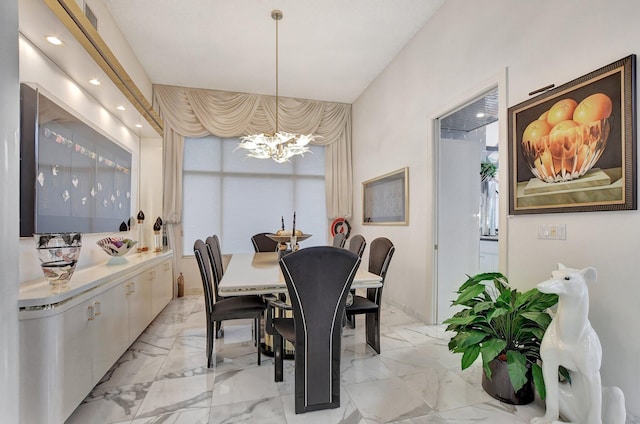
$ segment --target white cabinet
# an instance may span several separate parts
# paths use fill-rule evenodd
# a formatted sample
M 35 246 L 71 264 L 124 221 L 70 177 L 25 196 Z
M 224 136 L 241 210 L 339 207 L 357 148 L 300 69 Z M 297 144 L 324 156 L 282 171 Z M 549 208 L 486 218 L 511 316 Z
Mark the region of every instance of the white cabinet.
M 169 260 L 164 263 L 156 266 L 151 271 L 151 290 L 152 294 L 151 299 L 152 305 L 151 303 L 152 314 L 154 317 L 161 312 L 173 297 L 173 279 L 172 264 Z
M 170 252 L 164 254 L 136 257 L 127 264 L 119 267 L 102 265 L 90 270 L 75 271 L 74 278 L 76 285 L 65 294 L 46 295 L 51 292 L 46 281 L 41 288 L 38 281 L 33 287 L 21 287 L 20 310 L 20 422 L 44 424 L 64 422 L 103 376 L 169 301 L 167 287 L 172 288 L 171 256 Z
M 151 283 L 148 271 L 129 280 L 125 283 L 129 322 L 129 337 L 130 341 L 134 341 L 142 332 L 153 319 L 151 311 Z
M 86 395 L 87 387 L 91 387 L 94 380 L 93 371 L 92 342 L 94 325 L 91 320 L 93 315 L 92 311 L 94 300 L 90 299 L 66 311 L 64 315 L 55 319 L 62 326 L 61 337 L 54 346 L 41 346 L 45 353 L 45 359 L 54 363 L 58 358 L 62 359 L 63 364 L 61 376 L 53 372 L 51 384 L 59 377 L 63 377 L 63 381 L 68 380 L 75 384 L 67 384 L 55 385 L 52 389 L 60 393 L 63 411 L 73 410 L 74 406 L 81 402 Z
M 125 297 L 125 285 L 119 284 L 96 298 L 92 305 L 93 309 L 88 312 L 93 313 L 93 320 L 89 320 L 92 333 L 93 371 L 94 381 L 99 380 L 109 369 L 127 348 L 130 344 L 127 305 L 124 301 Z

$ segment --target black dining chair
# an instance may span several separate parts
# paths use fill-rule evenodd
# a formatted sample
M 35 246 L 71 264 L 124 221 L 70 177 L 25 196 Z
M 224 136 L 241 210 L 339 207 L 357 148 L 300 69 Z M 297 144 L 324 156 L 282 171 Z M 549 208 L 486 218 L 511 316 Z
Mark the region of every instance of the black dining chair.
M 215 299 L 217 302 L 220 298 L 218 291 L 218 286 L 224 274 L 224 268 L 220 243 L 219 239 L 217 235 L 207 237 L 205 241 L 207 250 L 208 257 L 211 263 Z
M 390 262 L 395 250 L 393 243 L 387 238 L 381 237 L 373 240 L 370 246 L 369 253 L 369 262 L 368 271 L 381 277 L 382 281 L 382 286 L 375 288 L 366 288 L 366 297 L 358 295 L 354 296 L 352 304 L 346 308 L 346 315 L 349 317 L 359 314 L 365 314 L 365 327 L 367 344 L 373 348 L 379 355 L 380 351 L 380 319 L 382 292 L 384 285 L 386 275 Z
M 361 258 L 364 252 L 366 245 L 366 240 L 362 235 L 358 234 L 351 237 L 350 236 L 348 250 L 356 254 Z M 356 322 L 355 315 L 351 315 L 346 317 L 346 322 L 350 328 L 356 328 Z M 350 289 L 350 295 L 347 300 L 347 306 L 352 305 L 353 297 L 357 294 L 355 289 Z
M 344 233 L 337 233 L 333 238 L 332 247 L 337 247 L 344 248 L 346 240 L 346 237 Z
M 208 257 L 211 264 L 212 276 L 212 280 L 214 291 L 215 302 L 239 296 L 228 296 L 224 297 L 219 295 L 219 285 L 224 273 L 223 262 L 219 238 L 216 234 L 206 239 L 206 245 Z M 265 303 L 261 296 L 255 295 L 244 295 L 239 297 L 241 297 L 243 303 L 250 305 Z M 215 338 L 219 338 L 224 334 L 224 330 L 222 328 L 222 321 L 216 321 L 215 326 Z
M 261 356 L 259 343 L 258 339 L 260 334 L 260 326 L 262 318 L 266 305 L 262 299 L 256 296 L 239 296 L 231 298 L 220 298 L 216 300 L 217 287 L 214 287 L 215 278 L 212 274 L 211 262 L 208 258 L 208 253 L 206 243 L 199 239 L 194 244 L 194 252 L 199 268 L 203 285 L 204 293 L 206 317 L 207 321 L 207 347 L 206 351 L 208 368 L 213 368 L 213 350 L 214 336 L 217 332 L 217 328 L 216 324 L 224 320 L 245 319 L 254 319 L 254 332 L 258 353 L 257 362 L 259 366 L 261 362 Z
M 266 330 L 274 336 L 274 357 L 275 381 L 283 381 L 284 338 L 294 344 L 295 380 L 295 414 L 324 409 L 340 407 L 340 367 L 342 322 L 347 295 L 360 262 L 360 258 L 348 250 L 327 246 L 317 246 L 299 250 L 280 259 L 280 266 L 287 286 L 293 314 L 293 318 L 273 317 L 273 305 L 268 306 Z M 282 307 L 282 302 L 273 301 L 276 307 Z
M 356 254 L 361 258 L 364 252 L 366 245 L 366 240 L 362 235 L 358 234 L 350 237 L 348 250 Z
M 273 252 L 277 251 L 278 246 L 278 242 L 267 237 L 267 233 L 259 233 L 252 236 L 251 239 L 255 252 Z

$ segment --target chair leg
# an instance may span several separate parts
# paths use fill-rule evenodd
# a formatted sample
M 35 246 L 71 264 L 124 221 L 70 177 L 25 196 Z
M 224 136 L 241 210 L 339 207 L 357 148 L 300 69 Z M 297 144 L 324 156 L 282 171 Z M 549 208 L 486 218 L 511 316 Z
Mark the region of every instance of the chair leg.
M 283 381 L 283 368 L 284 346 L 284 342 L 282 336 L 279 334 L 274 334 L 272 340 L 273 340 L 274 358 L 274 381 L 278 382 Z
M 215 330 L 216 328 L 215 334 L 215 338 L 217 339 L 224 335 L 223 330 L 221 330 L 222 321 L 216 321 L 215 324 Z
M 207 346 L 206 348 L 207 364 L 208 369 L 213 367 L 213 343 L 215 327 L 214 323 L 208 320 L 207 327 Z
M 260 335 L 259 331 L 261 319 L 259 315 L 255 320 L 255 340 L 256 338 L 255 346 L 257 346 L 257 353 L 258 357 L 257 358 L 257 363 L 259 367 L 261 364 L 261 349 L 259 341 L 260 337 Z
M 346 318 L 346 323 L 349 328 L 355 329 L 356 327 L 356 316 L 354 315 L 347 315 Z
M 356 316 L 355 314 L 353 315 L 347 315 L 346 318 L 346 323 L 350 328 L 355 329 L 356 327 Z M 355 289 L 351 289 L 350 291 L 352 296 L 355 298 L 356 294 L 356 290 Z
M 378 308 L 377 312 L 367 313 L 365 317 L 366 335 L 367 344 L 369 344 L 376 352 L 376 353 L 380 354 L 380 311 Z
M 259 318 L 255 318 L 254 321 L 253 335 L 254 339 L 254 346 L 258 346 L 259 336 Z

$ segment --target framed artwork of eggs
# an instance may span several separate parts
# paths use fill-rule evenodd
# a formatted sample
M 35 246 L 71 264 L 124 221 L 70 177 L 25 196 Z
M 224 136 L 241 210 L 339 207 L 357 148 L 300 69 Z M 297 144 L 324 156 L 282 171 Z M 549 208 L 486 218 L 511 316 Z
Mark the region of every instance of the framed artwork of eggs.
M 508 109 L 509 121 L 508 153 L 509 157 L 509 214 L 522 214 L 591 211 L 636 210 L 636 56 L 631 55 Z

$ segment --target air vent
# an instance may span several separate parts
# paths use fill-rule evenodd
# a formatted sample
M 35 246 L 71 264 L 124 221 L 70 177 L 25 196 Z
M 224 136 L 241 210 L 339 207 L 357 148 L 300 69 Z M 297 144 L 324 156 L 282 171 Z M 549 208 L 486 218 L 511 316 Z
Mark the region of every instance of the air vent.
M 84 7 L 84 13 L 93 27 L 97 30 L 98 23 L 97 18 L 93 12 L 87 4 L 85 2 Z

